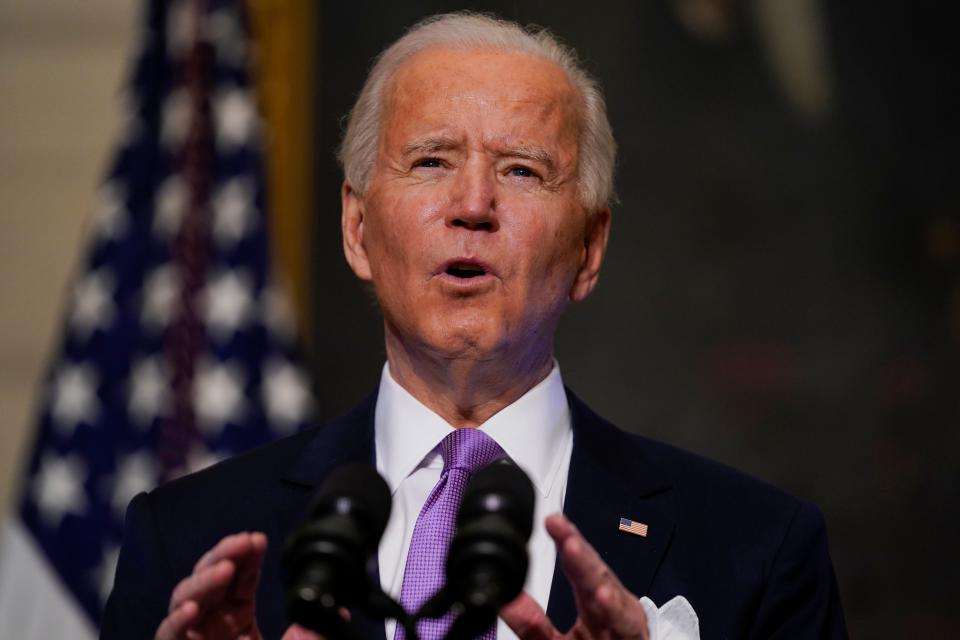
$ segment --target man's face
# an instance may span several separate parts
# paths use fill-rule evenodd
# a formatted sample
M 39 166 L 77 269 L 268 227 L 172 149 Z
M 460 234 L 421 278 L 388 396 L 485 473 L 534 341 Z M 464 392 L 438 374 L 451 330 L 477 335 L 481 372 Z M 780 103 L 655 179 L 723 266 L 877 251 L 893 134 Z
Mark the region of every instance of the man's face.
M 389 331 L 411 348 L 443 357 L 484 359 L 512 353 L 517 357 L 536 357 L 543 347 L 550 352 L 556 324 L 568 299 L 581 300 L 595 283 L 607 236 L 610 213 L 605 209 L 589 217 L 580 200 L 577 181 L 579 124 L 577 95 L 562 69 L 544 60 L 523 54 L 485 49 L 461 50 L 434 48 L 416 55 L 396 72 L 386 96 L 377 162 L 363 198 L 344 185 L 344 242 L 348 260 L 358 277 L 373 281 Z

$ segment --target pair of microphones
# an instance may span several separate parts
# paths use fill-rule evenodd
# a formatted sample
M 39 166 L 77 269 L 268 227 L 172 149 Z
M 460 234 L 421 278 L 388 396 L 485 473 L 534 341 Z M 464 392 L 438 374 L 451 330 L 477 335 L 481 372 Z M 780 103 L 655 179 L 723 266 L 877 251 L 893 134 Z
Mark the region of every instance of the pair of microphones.
M 381 476 L 368 465 L 348 465 L 335 470 L 320 488 L 302 526 L 289 537 L 283 555 L 289 619 L 332 640 L 360 640 L 343 610 L 358 610 L 377 620 L 394 619 L 404 628 L 407 640 L 418 640 L 415 623 L 426 618 L 439 618 L 452 611 L 456 616 L 445 640 L 471 640 L 491 627 L 500 607 L 513 600 L 522 590 L 528 567 L 527 543 L 533 526 L 534 491 L 531 481 L 520 468 L 506 461 L 496 461 L 473 474 L 466 485 L 446 559 L 445 583 L 418 611 L 409 612 L 384 592 L 368 571 L 391 512 L 390 490 Z

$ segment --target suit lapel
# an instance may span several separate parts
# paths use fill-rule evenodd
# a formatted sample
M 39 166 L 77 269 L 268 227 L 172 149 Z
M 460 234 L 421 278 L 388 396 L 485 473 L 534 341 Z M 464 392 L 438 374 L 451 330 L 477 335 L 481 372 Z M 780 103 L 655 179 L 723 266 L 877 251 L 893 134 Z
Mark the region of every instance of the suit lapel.
M 277 508 L 280 531 L 287 534 L 301 522 L 308 507 L 308 499 L 334 469 L 348 463 L 359 462 L 375 465 L 374 440 L 374 411 L 376 400 L 376 391 L 349 413 L 317 429 L 314 436 L 307 441 L 303 449 L 290 463 L 288 468 L 280 470 L 280 479 L 285 495 L 292 498 L 281 502 Z
M 574 433 L 574 443 L 563 510 L 627 588 L 638 596 L 646 595 L 672 536 L 675 519 L 674 501 L 670 481 L 646 452 L 642 438 L 621 431 L 595 414 L 568 390 Z M 547 613 L 554 625 L 562 631 L 569 629 L 577 618 L 574 596 L 557 559 Z M 647 537 L 641 537 L 617 530 L 621 517 L 648 524 Z
M 286 499 L 279 504 L 277 510 L 278 527 L 284 540 L 302 521 L 309 506 L 309 498 L 333 470 L 345 464 L 359 462 L 375 466 L 374 427 L 374 417 L 377 394 L 376 390 L 348 414 L 320 428 L 301 453 L 281 475 Z M 386 640 L 383 621 L 373 619 L 359 611 L 353 611 L 352 624 L 360 637 L 378 640 Z M 376 586 L 380 584 L 377 554 L 373 554 L 370 575 Z

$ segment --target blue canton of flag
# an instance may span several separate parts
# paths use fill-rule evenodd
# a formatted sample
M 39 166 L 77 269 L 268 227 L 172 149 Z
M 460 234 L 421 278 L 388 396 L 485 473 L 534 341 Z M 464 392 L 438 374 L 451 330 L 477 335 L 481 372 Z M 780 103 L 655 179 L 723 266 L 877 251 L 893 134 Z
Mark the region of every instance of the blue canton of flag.
M 636 535 L 642 537 L 646 537 L 648 533 L 648 524 L 638 522 L 625 518 L 620 518 L 618 530 Z
M 142 44 L 125 97 L 127 116 L 118 150 L 102 189 L 83 268 L 69 292 L 62 344 L 50 370 L 19 514 L 28 536 L 95 626 L 112 583 L 126 506 L 133 496 L 155 485 L 300 428 L 308 418 L 313 403 L 307 380 L 295 364 L 293 335 L 281 294 L 271 285 L 260 124 L 250 78 L 246 18 L 241 0 L 176 1 L 154 0 L 145 5 Z

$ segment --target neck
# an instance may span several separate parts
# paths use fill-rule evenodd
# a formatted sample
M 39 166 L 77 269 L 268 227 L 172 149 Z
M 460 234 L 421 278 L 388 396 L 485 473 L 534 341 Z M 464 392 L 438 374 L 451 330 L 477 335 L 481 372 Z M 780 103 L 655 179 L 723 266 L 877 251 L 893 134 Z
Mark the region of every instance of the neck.
M 514 402 L 546 377 L 553 367 L 552 343 L 518 353 L 513 352 L 483 357 L 459 357 L 433 353 L 411 348 L 387 328 L 385 342 L 390 374 L 399 385 L 455 428 L 477 427 L 505 407 Z

